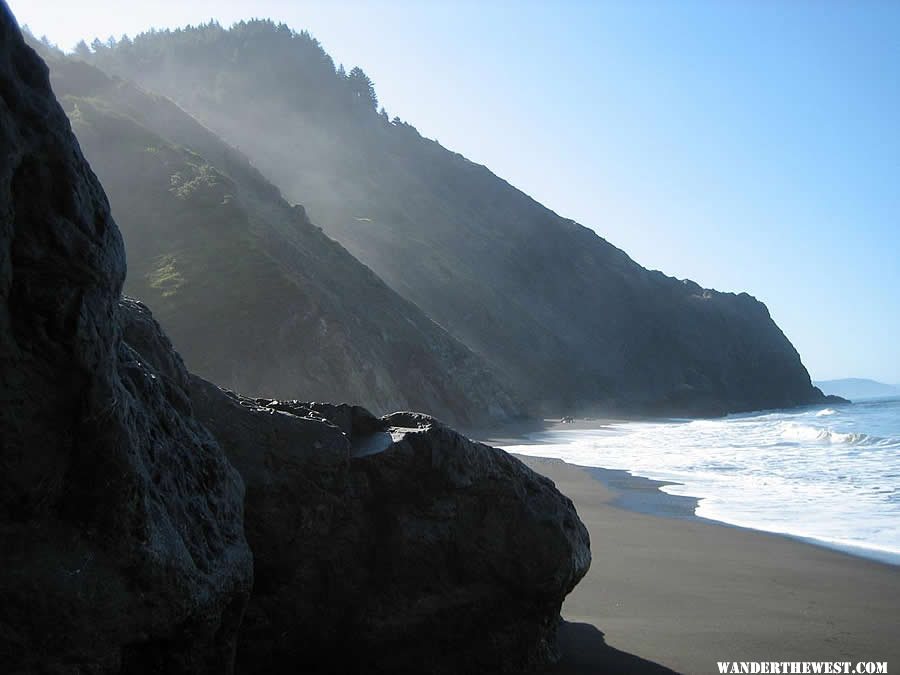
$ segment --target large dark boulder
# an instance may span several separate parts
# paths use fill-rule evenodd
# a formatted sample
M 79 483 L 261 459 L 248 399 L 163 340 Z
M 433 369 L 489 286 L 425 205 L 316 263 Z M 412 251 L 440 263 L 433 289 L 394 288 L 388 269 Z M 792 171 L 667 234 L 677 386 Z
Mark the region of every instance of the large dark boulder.
M 256 561 L 256 583 L 242 633 L 238 659 L 239 672 L 410 673 L 520 672 L 554 660 L 556 627 L 563 598 L 585 574 L 591 562 L 588 535 L 573 506 L 550 482 L 502 451 L 469 440 L 427 416 L 402 412 L 379 419 L 357 407 L 243 398 L 194 377 L 191 396 L 197 414 L 220 441 L 247 484 L 245 527 Z
M 393 443 L 382 452 L 353 459 L 354 477 L 369 516 L 369 524 L 379 534 L 369 542 L 371 568 L 359 617 L 361 638 L 387 672 L 429 672 L 423 665 L 434 663 L 430 670 L 437 673 L 521 672 L 528 667 L 556 660 L 556 627 L 562 600 L 585 574 L 591 562 L 589 537 L 570 500 L 557 491 L 553 483 L 501 450 L 473 442 L 423 414 L 399 413 L 385 417 Z M 435 661 L 434 654 L 446 655 L 446 662 Z
M 10 673 L 229 673 L 237 650 L 241 672 L 379 673 L 521 672 L 555 658 L 555 634 L 561 602 L 590 564 L 589 538 L 571 503 L 549 482 L 501 451 L 469 441 L 429 417 L 404 412 L 379 419 L 357 406 L 244 398 L 192 376 L 145 305 L 120 296 L 126 269 L 122 241 L 100 184 L 85 161 L 49 85 L 47 69 L 26 45 L 5 6 L 0 6 L 0 461 L 0 667 Z
M 238 627 L 252 580 L 252 558 L 242 530 L 242 480 L 225 458 L 215 439 L 192 418 L 185 368 L 153 321 L 137 305 L 118 305 L 126 267 L 122 242 L 101 186 L 89 168 L 50 89 L 47 68 L 25 44 L 7 7 L 0 3 L 0 662 L 3 672 L 100 673 L 113 672 L 230 672 Z M 154 365 L 122 337 L 120 316 L 134 311 L 139 317 L 143 343 L 157 351 Z

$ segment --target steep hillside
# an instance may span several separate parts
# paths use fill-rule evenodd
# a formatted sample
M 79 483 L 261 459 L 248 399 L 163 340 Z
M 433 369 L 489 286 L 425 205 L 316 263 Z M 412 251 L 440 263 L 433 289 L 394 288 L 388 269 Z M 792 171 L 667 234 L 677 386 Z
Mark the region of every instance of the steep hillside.
M 412 126 L 377 112 L 374 89 L 360 69 L 345 75 L 310 36 L 270 22 L 252 21 L 226 30 L 215 24 L 171 32 L 155 32 L 83 55 L 99 66 L 169 96 L 246 154 L 294 200 L 304 203 L 313 219 L 395 289 L 497 368 L 516 390 L 547 413 L 596 408 L 687 414 L 708 414 L 800 404 L 822 399 L 792 345 L 773 322 L 765 306 L 747 294 L 720 293 L 646 269 L 587 228 L 554 213 L 482 167 L 420 136 Z
M 521 411 L 494 378 L 483 361 L 400 296 L 309 221 L 303 207 L 291 206 L 243 157 L 167 99 L 150 95 L 131 84 L 111 79 L 85 62 L 50 57 L 52 81 L 88 159 L 103 182 L 126 242 L 130 271 L 125 291 L 147 302 L 178 345 L 191 369 L 230 388 L 258 394 L 326 400 L 344 399 L 369 406 L 382 413 L 405 409 L 424 409 L 443 419 L 470 426 L 517 416 Z

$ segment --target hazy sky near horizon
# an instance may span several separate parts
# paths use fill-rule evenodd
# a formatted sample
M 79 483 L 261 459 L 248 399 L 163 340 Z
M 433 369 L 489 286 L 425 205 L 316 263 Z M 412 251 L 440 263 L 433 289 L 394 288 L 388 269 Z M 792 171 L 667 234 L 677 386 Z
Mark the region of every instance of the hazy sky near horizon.
M 591 227 L 643 265 L 720 290 L 749 292 L 765 302 L 777 323 L 794 343 L 815 380 L 858 375 L 900 384 L 900 2 L 885 0 L 779 0 L 566 2 L 437 0 L 388 2 L 271 0 L 132 0 L 125 4 L 95 0 L 9 0 L 19 21 L 68 51 L 81 38 L 134 35 L 150 27 L 174 27 L 215 19 L 226 26 L 245 17 L 271 18 L 311 32 L 338 64 L 361 66 L 374 81 L 381 104 L 424 134 L 490 169 L 558 213 Z

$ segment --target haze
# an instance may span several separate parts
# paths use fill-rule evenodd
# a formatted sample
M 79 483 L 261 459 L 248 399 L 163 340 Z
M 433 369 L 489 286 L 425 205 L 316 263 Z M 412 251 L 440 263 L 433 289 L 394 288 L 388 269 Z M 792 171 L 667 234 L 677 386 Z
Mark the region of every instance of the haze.
M 593 228 L 644 265 L 723 290 L 748 291 L 767 303 L 773 316 L 798 349 L 815 380 L 855 375 L 900 383 L 895 343 L 900 330 L 900 221 L 900 142 L 895 125 L 900 116 L 900 5 L 886 2 L 773 3 L 389 3 L 207 2 L 132 2 L 126 14 L 109 2 L 30 2 L 11 2 L 19 21 L 68 50 L 79 40 L 218 19 L 223 25 L 252 16 L 268 17 L 311 32 L 338 63 L 362 66 L 375 83 L 381 105 L 446 146 L 482 164 L 556 211 Z

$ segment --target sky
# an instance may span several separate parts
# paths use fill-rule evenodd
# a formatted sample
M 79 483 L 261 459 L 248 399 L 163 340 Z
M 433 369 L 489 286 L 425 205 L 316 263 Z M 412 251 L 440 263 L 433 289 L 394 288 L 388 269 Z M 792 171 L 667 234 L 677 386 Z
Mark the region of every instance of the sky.
M 750 293 L 766 303 L 775 321 L 793 342 L 814 379 L 859 376 L 900 384 L 900 3 L 893 0 L 669 0 L 571 1 L 435 0 L 381 2 L 276 0 L 131 0 L 125 4 L 92 0 L 9 0 L 19 22 L 67 50 L 79 41 L 215 20 L 226 26 L 245 18 L 269 18 L 312 33 L 338 64 L 361 66 L 374 81 L 381 105 L 431 138 L 481 164 L 563 216 L 592 228 L 643 265 L 720 290 Z

